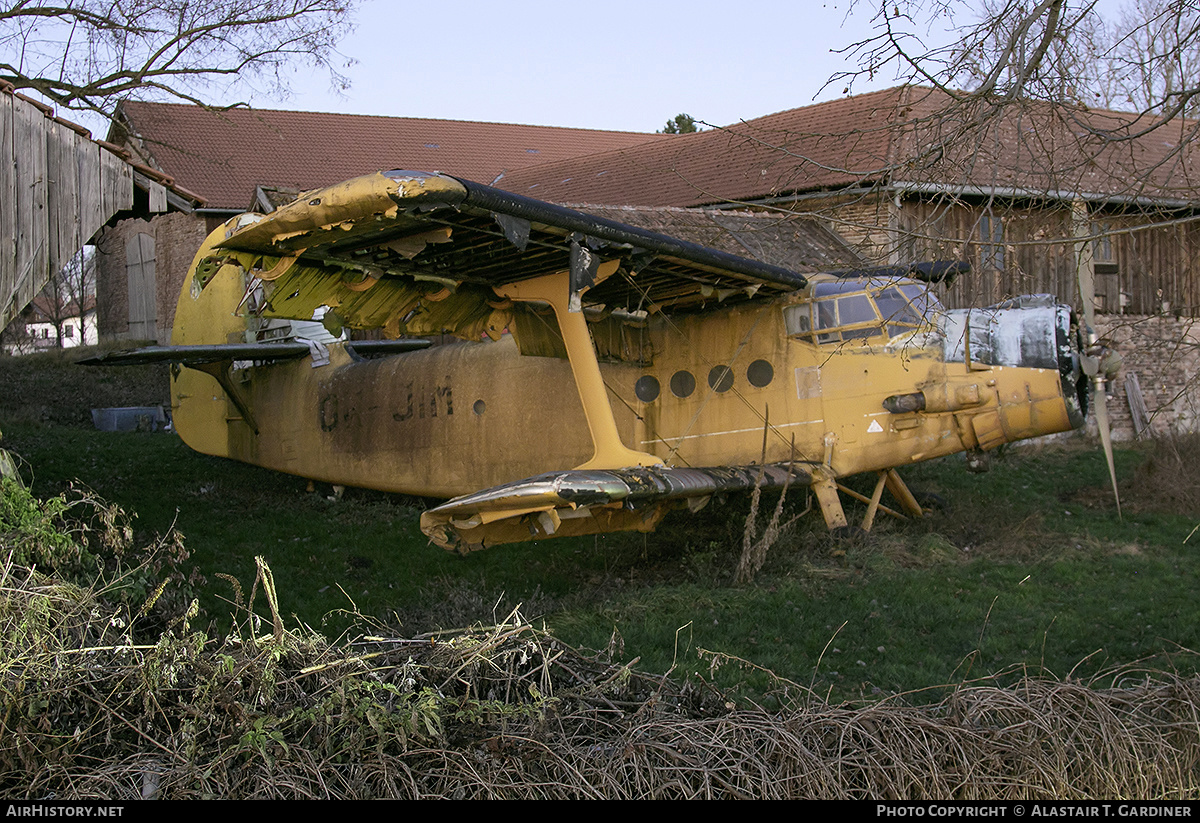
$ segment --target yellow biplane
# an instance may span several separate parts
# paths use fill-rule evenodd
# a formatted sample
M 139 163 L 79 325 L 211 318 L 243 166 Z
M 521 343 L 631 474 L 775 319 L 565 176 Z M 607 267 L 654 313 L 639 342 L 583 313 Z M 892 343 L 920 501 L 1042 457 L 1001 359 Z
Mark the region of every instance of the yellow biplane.
M 173 424 L 192 449 L 334 484 L 453 499 L 424 513 L 420 527 L 439 546 L 465 551 L 516 541 L 624 530 L 649 531 L 674 507 L 700 508 L 714 495 L 789 484 L 811 487 L 829 528 L 847 527 L 840 478 L 870 471 L 878 477 L 860 526 L 870 530 L 886 487 L 909 515 L 922 512 L 895 469 L 960 451 L 982 453 L 1009 442 L 1072 429 L 1084 423 L 1096 360 L 1071 309 L 1046 296 L 1023 296 L 986 309 L 944 311 L 925 282 L 957 273 L 958 263 L 807 276 L 447 175 L 390 170 L 308 193 L 267 216 L 247 214 L 230 220 L 206 239 L 181 290 L 171 345 L 107 355 L 103 362 L 171 361 Z M 347 340 L 346 329 L 380 330 L 376 340 Z M 445 333 L 460 340 L 435 346 L 415 336 Z

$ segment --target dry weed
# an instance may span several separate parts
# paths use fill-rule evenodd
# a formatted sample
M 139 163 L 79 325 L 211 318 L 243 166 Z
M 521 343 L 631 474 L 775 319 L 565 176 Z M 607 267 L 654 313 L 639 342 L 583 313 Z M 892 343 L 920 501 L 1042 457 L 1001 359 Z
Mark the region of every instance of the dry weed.
M 1136 508 L 1191 517 L 1200 514 L 1200 433 L 1160 435 L 1154 438 L 1149 456 L 1135 473 L 1133 482 L 1121 490 L 1123 498 Z
M 232 637 L 211 639 L 190 629 L 185 615 L 150 646 L 130 643 L 129 622 L 137 617 L 107 605 L 92 591 L 57 583 L 11 564 L 0 573 L 0 793 L 13 798 L 317 798 L 416 797 L 471 798 L 1001 798 L 1196 797 L 1200 792 L 1200 678 L 1159 673 L 1109 689 L 1027 676 L 1011 688 L 966 684 L 934 703 L 887 701 L 864 706 L 833 706 L 805 691 L 782 711 L 740 706 L 699 679 L 678 682 L 567 647 L 513 614 L 492 626 L 412 638 L 369 636 L 337 647 L 304 630 L 275 631 L 274 620 L 244 615 Z

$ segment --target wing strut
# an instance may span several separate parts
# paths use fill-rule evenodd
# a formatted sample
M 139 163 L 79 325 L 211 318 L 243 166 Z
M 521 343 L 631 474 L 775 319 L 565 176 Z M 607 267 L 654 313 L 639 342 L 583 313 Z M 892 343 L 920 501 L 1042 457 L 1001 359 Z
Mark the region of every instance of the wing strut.
M 520 302 L 541 302 L 549 304 L 554 311 L 564 342 L 593 442 L 594 452 L 592 459 L 577 468 L 582 470 L 623 468 L 662 465 L 662 461 L 655 456 L 627 448 L 620 439 L 584 314 L 580 309 L 571 310 L 572 303 L 578 304 L 579 297 L 592 283 L 579 283 L 578 275 L 573 279 L 570 269 L 497 287 L 495 291 L 501 296 Z M 595 283 L 616 272 L 620 261 L 613 260 L 602 263 L 596 268 Z

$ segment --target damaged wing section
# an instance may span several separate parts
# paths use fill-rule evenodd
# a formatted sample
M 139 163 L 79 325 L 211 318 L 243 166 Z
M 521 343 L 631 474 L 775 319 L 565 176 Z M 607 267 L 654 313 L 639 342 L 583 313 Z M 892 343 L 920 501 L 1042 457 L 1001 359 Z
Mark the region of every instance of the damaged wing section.
M 755 488 L 780 488 L 793 483 L 808 485 L 812 481 L 808 472 L 792 464 L 771 464 L 760 466 L 699 468 L 648 467 L 613 470 L 574 470 L 550 473 L 499 486 L 456 498 L 421 515 L 421 530 L 442 548 L 463 553 L 501 544 L 562 536 L 573 536 L 627 530 L 647 532 L 653 530 L 669 510 L 686 505 L 696 512 L 715 494 L 750 491 Z
M 202 290 L 219 267 L 234 262 L 265 292 L 262 316 L 306 320 L 324 305 L 339 322 L 353 328 L 383 328 L 389 337 L 450 331 L 466 340 L 498 335 L 512 320 L 513 305 L 497 298 L 495 289 L 555 272 L 569 272 L 573 312 L 585 305 L 628 310 L 696 311 L 720 299 L 734 301 L 790 292 L 807 284 L 800 274 L 606 219 L 444 175 L 391 170 L 362 177 L 322 190 L 309 192 L 267 216 L 233 227 L 209 257 L 197 266 L 193 290 Z M 601 261 L 617 264 L 615 268 L 600 270 Z

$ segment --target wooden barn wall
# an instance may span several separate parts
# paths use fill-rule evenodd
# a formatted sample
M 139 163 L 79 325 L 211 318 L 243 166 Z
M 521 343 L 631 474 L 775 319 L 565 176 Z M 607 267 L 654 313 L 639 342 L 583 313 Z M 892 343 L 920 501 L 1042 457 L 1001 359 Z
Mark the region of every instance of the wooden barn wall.
M 1077 304 L 1075 244 L 1057 241 L 1071 235 L 1071 215 L 1068 209 L 1055 209 L 946 205 L 922 201 L 905 201 L 897 219 L 897 238 L 893 260 L 966 259 L 972 263 L 972 273 L 941 293 L 950 307 L 982 306 L 1021 293 L 1049 293 L 1066 303 Z M 1200 315 L 1200 228 L 1194 223 L 1166 219 L 1156 222 L 1152 216 L 1096 213 L 1091 216 L 1098 308 L 1105 313 L 1143 315 L 1168 314 L 1194 317 Z M 988 234 L 993 242 L 984 242 L 986 231 L 996 232 L 997 221 L 1003 226 L 1002 235 Z
M 123 161 L 65 123 L 47 115 L 43 109 L 10 93 L 0 93 L 0 328 L 4 327 L 31 302 L 53 273 L 59 272 L 74 254 L 91 239 L 112 215 L 133 205 L 133 170 Z

